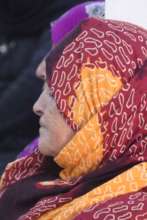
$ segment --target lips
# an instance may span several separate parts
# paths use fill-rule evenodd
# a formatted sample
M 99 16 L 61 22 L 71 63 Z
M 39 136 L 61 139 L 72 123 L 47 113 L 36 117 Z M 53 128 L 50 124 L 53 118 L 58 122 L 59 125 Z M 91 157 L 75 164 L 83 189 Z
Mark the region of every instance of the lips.
M 40 119 L 39 123 L 40 127 L 43 127 L 44 129 L 45 125 L 44 124 Z

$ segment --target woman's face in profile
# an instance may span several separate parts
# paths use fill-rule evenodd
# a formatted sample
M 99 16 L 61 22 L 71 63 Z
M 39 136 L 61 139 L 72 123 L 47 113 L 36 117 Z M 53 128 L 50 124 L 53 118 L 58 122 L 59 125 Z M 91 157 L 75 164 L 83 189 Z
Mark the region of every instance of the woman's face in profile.
M 42 92 L 40 96 L 34 105 L 33 108 L 34 113 L 38 115 L 40 118 L 39 122 L 40 126 L 39 133 L 39 149 L 42 154 L 52 156 L 56 156 L 59 152 L 69 140 L 70 140 L 74 133 L 70 127 L 66 124 L 65 120 L 57 108 L 56 103 L 53 97 L 51 95 L 47 84 L 45 81 L 44 86 Z

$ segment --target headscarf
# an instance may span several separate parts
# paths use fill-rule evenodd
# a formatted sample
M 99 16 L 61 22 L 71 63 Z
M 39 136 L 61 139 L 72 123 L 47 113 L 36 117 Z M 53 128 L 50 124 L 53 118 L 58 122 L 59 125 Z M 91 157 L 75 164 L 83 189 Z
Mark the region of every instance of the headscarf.
M 9 210 L 14 215 L 14 210 L 17 210 L 17 218 L 20 216 L 19 220 L 36 219 L 42 220 L 51 219 L 62 219 L 67 220 L 72 219 L 84 209 L 103 201 L 128 193 L 133 193 L 140 190 L 147 185 L 147 180 L 145 175 L 147 167 L 146 161 L 147 157 L 147 149 L 146 128 L 147 116 L 146 112 L 147 108 L 147 89 L 146 85 L 147 79 L 147 65 L 146 61 L 147 55 L 147 32 L 143 29 L 128 23 L 99 19 L 95 19 L 91 18 L 84 21 L 63 41 L 49 53 L 46 59 L 47 81 L 58 108 L 68 124 L 76 133 L 75 135 L 50 163 L 50 169 L 48 168 L 49 162 L 36 151 L 30 156 L 16 161 L 8 165 L 2 179 L 2 195 L 0 207 L 4 206 L 4 200 L 9 201 L 6 198 L 10 192 L 19 192 L 20 197 L 14 205 L 9 202 Z M 20 193 L 29 189 L 29 199 Z M 53 173 L 53 164 L 57 166 Z M 50 174 L 52 178 L 47 177 Z
M 139 91 L 138 85 L 140 82 L 140 77 L 135 73 L 140 71 L 139 69 L 143 67 L 147 57 L 146 40 L 146 34 L 145 30 L 141 29 L 127 23 L 121 23 L 113 21 L 89 19 L 88 23 L 84 21 L 76 31 L 76 36 L 74 36 L 67 42 L 62 42 L 62 47 L 57 49 L 47 57 L 47 64 L 48 84 L 56 101 L 58 107 L 69 125 L 77 133 L 69 143 L 59 154 L 55 160 L 60 166 L 64 168 L 62 172 L 62 178 L 74 177 L 87 172 L 89 170 L 94 169 L 104 160 L 115 160 L 127 153 L 129 162 L 133 159 L 137 161 L 144 160 L 143 156 L 139 157 L 138 154 L 141 150 L 139 138 L 144 139 L 146 133 L 145 122 L 146 117 L 141 108 L 147 93 Z M 142 85 L 140 89 L 144 88 Z

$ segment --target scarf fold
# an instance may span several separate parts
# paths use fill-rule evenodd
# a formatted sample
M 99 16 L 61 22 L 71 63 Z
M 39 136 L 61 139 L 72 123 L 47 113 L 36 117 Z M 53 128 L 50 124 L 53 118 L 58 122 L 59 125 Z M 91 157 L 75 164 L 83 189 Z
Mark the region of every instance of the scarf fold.
M 61 219 L 68 220 L 73 218 L 85 209 L 100 202 L 115 198 L 145 189 L 146 185 L 147 137 L 146 139 L 147 127 L 147 53 L 146 45 L 147 41 L 147 32 L 143 29 L 128 23 L 97 19 L 87 19 L 81 23 L 79 27 L 60 44 L 52 50 L 46 58 L 46 63 L 48 78 L 48 84 L 56 101 L 58 108 L 68 124 L 76 133 L 72 140 L 69 141 L 54 159 L 53 163 L 58 167 L 56 174 L 53 175 L 51 179 L 41 179 L 36 181 L 30 190 L 30 195 L 32 189 L 42 194 L 37 202 L 29 207 L 27 212 L 23 213 L 18 220 L 51 219 Z M 9 166 L 9 175 L 4 174 L 2 179 L 4 184 L 2 189 L 21 184 L 22 179 L 27 180 L 28 175 L 25 173 L 28 167 L 31 172 L 30 178 L 38 174 L 33 171 L 37 165 L 33 164 L 33 158 L 28 157 L 21 159 L 22 163 L 17 170 L 18 160 Z M 36 172 L 49 172 L 49 168 L 43 169 L 41 159 L 40 165 Z M 1 199 L 5 198 L 5 192 L 3 192 Z M 108 175 L 106 171 L 112 167 Z M 26 205 L 27 198 L 23 204 Z M 131 166 L 130 170 L 127 166 Z M 105 172 L 101 171 L 105 168 Z M 104 174 L 105 178 L 101 178 Z

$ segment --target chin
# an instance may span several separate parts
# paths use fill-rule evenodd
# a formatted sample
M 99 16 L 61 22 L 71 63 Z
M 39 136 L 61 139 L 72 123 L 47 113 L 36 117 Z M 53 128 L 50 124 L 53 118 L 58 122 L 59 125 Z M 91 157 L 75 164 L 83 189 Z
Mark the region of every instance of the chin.
M 44 142 L 43 142 L 41 138 L 40 139 L 39 137 L 38 148 L 41 153 L 42 154 L 46 156 L 49 156 L 47 149 Z
M 45 141 L 40 138 L 39 137 L 38 148 L 39 150 L 42 155 L 47 156 L 54 156 L 54 153 L 50 151 L 52 150 L 49 149 L 49 146 Z

